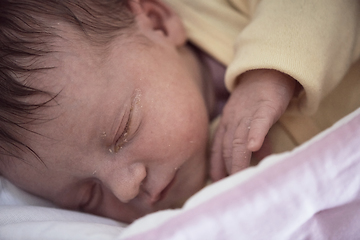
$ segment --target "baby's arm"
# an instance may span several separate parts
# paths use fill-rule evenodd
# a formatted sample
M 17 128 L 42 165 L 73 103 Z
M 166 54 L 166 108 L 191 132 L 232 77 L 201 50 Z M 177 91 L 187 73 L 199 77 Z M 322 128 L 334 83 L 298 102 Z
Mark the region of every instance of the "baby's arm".
M 239 171 L 249 166 L 251 153 L 260 149 L 263 143 L 264 139 L 270 128 L 280 117 L 285 111 L 294 92 L 296 80 L 287 75 L 275 70 L 263 69 L 247 71 L 239 77 L 237 84 L 224 108 L 221 120 L 215 136 L 212 148 L 211 164 L 210 173 L 213 180 L 218 180 L 228 175 Z
M 316 112 L 321 100 L 338 85 L 352 63 L 358 60 L 360 55 L 359 1 L 348 0 L 290 1 L 275 0 L 267 1 L 238 1 L 228 0 L 249 16 L 249 23 L 239 34 L 236 40 L 234 58 L 228 66 L 225 83 L 227 87 L 232 93 L 231 97 L 225 108 L 219 128 L 214 140 L 211 160 L 212 166 L 210 170 L 212 178 L 216 180 L 248 166 L 251 153 L 261 146 L 264 138 L 270 127 L 281 115 L 288 104 L 294 90 L 294 78 L 300 83 L 303 90 L 293 107 L 301 114 L 312 114 Z M 266 76 L 252 69 L 275 69 L 279 71 Z M 286 89 L 287 94 L 278 95 L 279 89 Z M 273 86 L 283 85 L 283 88 L 274 88 Z M 280 71 L 289 75 L 280 75 Z M 257 77 L 259 73 L 263 78 Z

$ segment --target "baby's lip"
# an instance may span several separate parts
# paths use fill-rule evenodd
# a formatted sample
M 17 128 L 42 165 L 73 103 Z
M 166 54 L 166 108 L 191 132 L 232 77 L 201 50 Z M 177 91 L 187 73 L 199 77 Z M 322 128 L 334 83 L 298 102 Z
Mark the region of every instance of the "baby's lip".
M 167 194 L 171 188 L 174 184 L 176 180 L 177 173 L 176 171 L 173 177 L 163 189 L 158 193 L 153 196 L 155 197 L 151 197 L 151 201 L 150 199 L 152 205 L 156 203 L 157 202 L 161 201 L 163 199 L 167 196 Z

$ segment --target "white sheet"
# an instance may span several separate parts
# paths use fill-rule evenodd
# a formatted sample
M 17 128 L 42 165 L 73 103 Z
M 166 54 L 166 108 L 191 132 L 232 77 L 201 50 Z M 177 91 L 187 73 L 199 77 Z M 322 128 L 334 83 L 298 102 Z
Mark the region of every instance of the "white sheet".
M 59 209 L 49 202 L 27 193 L 17 188 L 5 179 L 0 176 L 0 240 L 14 239 L 19 240 L 29 240 L 76 239 L 93 240 L 106 239 L 115 239 L 119 236 L 126 225 L 112 220 L 91 215 L 67 210 Z
M 360 239 L 360 108 L 333 127 L 291 152 L 268 157 L 257 167 L 251 168 L 209 186 L 192 197 L 182 209 L 161 211 L 144 217 L 125 228 L 114 221 L 93 216 L 54 208 L 41 201 L 36 202 L 19 201 L 11 206 L 3 203 L 4 195 L 12 195 L 6 186 L 0 191 L 0 239 L 154 239 L 158 240 L 167 239 L 283 239 Z M 10 184 L 2 178 L 0 183 Z

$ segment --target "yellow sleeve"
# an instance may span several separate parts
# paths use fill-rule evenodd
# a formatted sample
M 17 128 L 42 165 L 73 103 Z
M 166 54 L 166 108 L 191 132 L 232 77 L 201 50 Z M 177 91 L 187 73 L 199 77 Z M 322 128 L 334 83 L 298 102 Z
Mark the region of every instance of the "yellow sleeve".
M 228 0 L 162 0 L 167 4 L 180 16 L 187 31 L 188 37 L 190 41 L 209 54 L 221 63 L 227 66 L 230 64 L 234 56 L 234 49 L 235 41 L 239 33 L 249 22 L 249 17 L 245 14 L 240 13 L 238 9 L 231 4 Z
M 360 52 L 360 0 L 271 0 L 255 1 L 228 0 L 228 2 L 242 14 L 249 18 L 249 22 L 237 36 L 235 46 L 235 52 L 233 60 L 229 65 L 225 80 L 227 88 L 231 91 L 234 87 L 237 76 L 249 70 L 262 68 L 275 69 L 290 75 L 303 85 L 304 90 L 296 103 L 297 110 L 310 115 L 316 111 L 322 98 L 337 86 L 351 65 L 359 58 Z

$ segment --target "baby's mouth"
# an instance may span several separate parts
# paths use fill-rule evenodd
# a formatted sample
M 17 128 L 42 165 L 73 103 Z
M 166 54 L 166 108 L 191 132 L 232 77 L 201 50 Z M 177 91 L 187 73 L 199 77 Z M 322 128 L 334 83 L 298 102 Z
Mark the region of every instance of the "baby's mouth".
M 172 179 L 164 189 L 157 195 L 155 199 L 153 199 L 152 204 L 156 204 L 155 203 L 159 202 L 165 198 L 170 190 L 174 184 L 176 180 L 177 173 L 175 173 L 174 177 Z

